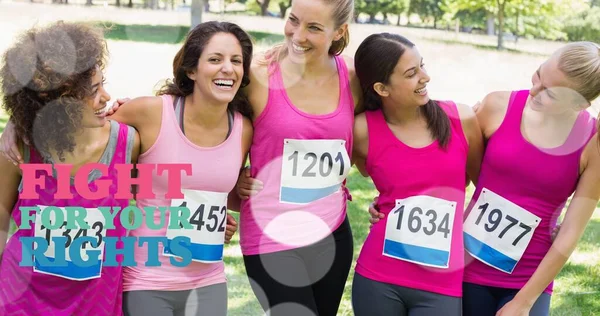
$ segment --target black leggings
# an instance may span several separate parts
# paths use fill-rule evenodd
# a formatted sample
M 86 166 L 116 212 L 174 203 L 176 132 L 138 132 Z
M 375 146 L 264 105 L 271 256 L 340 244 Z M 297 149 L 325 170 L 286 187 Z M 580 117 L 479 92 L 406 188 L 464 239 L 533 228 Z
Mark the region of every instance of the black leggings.
M 517 289 L 512 289 L 484 286 L 465 282 L 463 285 L 463 316 L 493 316 L 507 303 L 513 299 L 519 290 Z M 550 307 L 551 297 L 548 293 L 542 293 L 531 308 L 529 316 L 548 316 Z
M 244 256 L 245 265 L 251 286 L 264 311 L 268 311 L 270 316 L 302 316 L 306 315 L 325 316 L 336 316 L 353 259 L 353 242 L 351 229 L 347 218 L 331 235 L 320 241 L 308 246 L 290 250 L 259 255 Z

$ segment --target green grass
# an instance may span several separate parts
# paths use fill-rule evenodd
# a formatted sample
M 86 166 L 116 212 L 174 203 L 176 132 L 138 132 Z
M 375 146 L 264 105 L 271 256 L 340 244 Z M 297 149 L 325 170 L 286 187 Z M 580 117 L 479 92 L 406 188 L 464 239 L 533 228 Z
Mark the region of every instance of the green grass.
M 174 44 L 183 43 L 189 30 L 189 26 L 155 25 L 143 25 L 135 24 L 131 25 L 117 24 L 110 22 L 95 22 L 96 25 L 104 28 L 106 38 L 112 40 L 126 41 L 143 42 L 165 44 Z M 248 31 L 255 44 L 261 46 L 269 46 L 283 41 L 284 35 L 253 31 Z
M 600 210 L 597 210 L 589 224 L 574 254 L 558 276 L 555 283 L 555 290 L 552 300 L 552 316 L 575 315 L 579 316 L 596 315 L 600 309 Z M 229 315 L 261 315 L 262 311 L 250 287 L 239 247 L 239 236 L 237 233 L 230 245 L 226 246 L 225 266 L 229 284 L 228 288 L 229 302 Z M 365 179 L 353 168 L 347 181 L 354 200 L 349 203 L 348 212 L 354 238 L 354 259 L 356 260 L 369 230 L 367 209 L 376 193 L 370 179 Z M 353 315 L 351 304 L 351 288 L 355 264 L 354 260 L 348 279 L 338 315 Z M 0 109 L 0 134 L 3 129 L 7 119 Z M 468 197 L 472 193 L 473 187 L 468 187 Z M 15 229 L 13 223 L 11 231 Z
M 569 315 L 586 316 L 597 315 L 600 310 L 600 210 L 596 210 L 574 254 L 555 281 L 555 291 L 552 299 L 551 316 L 565 316 Z M 354 261 L 346 285 L 338 315 L 353 315 L 351 303 L 351 288 L 355 264 L 370 227 L 368 219 L 367 209 L 373 198 L 377 194 L 371 180 L 364 178 L 353 167 L 348 180 L 348 185 L 352 193 L 353 201 L 349 203 L 348 214 L 352 229 L 354 241 Z M 226 261 L 227 273 L 230 279 L 229 292 L 229 303 L 232 308 L 230 315 L 257 315 L 261 313 L 260 307 L 256 301 L 245 277 L 245 269 L 238 248 L 238 235 L 236 234 L 231 245 L 227 246 L 226 250 L 229 255 Z M 474 192 L 472 185 L 467 191 L 467 198 Z

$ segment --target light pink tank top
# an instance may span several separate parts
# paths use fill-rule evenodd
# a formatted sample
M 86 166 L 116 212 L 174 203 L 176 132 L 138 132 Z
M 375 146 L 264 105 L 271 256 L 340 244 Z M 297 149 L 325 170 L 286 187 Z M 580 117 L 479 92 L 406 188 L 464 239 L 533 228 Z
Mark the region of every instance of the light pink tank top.
M 437 140 L 423 148 L 413 148 L 400 141 L 390 129 L 381 110 L 366 112 L 369 137 L 369 147 L 366 162 L 366 168 L 380 194 L 378 203 L 385 218 L 373 226 L 362 248 L 356 267 L 356 272 L 362 276 L 376 281 L 456 297 L 462 296 L 463 263 L 464 257 L 462 231 L 462 219 L 465 197 L 466 168 L 468 149 L 456 106 L 453 102 L 438 101 L 439 106 L 446 112 L 450 120 L 451 135 L 446 149 L 442 148 Z
M 521 132 L 522 115 L 529 95 L 529 90 L 512 91 L 505 117 L 501 125 L 488 141 L 477 187 L 465 215 L 465 245 L 467 252 L 465 266 L 465 282 L 488 286 L 515 289 L 521 289 L 532 276 L 552 245 L 551 234 L 556 222 L 568 199 L 576 188 L 579 177 L 580 158 L 585 146 L 596 131 L 596 121 L 586 110 L 580 113 L 570 134 L 562 146 L 551 149 L 540 149 L 524 138 Z M 546 293 L 552 294 L 553 282 L 545 288 Z M 476 223 L 472 230 L 467 228 L 469 222 Z M 502 247 L 501 240 L 508 240 L 507 247 Z M 497 203 L 496 195 L 502 197 L 502 203 Z
M 252 176 L 265 184 L 261 192 L 242 203 L 240 226 L 240 244 L 244 255 L 252 255 L 293 249 L 307 245 L 326 237 L 342 223 L 346 215 L 346 200 L 350 197 L 343 184 L 350 168 L 350 161 L 354 115 L 354 103 L 348 78 L 348 73 L 343 57 L 335 56 L 339 79 L 339 101 L 337 109 L 331 113 L 323 115 L 313 115 L 305 113 L 293 105 L 285 90 L 279 66 L 274 63 L 270 69 L 268 102 L 264 110 L 254 123 L 254 135 L 250 155 Z
M 235 113 L 230 135 L 224 142 L 217 146 L 208 148 L 195 145 L 185 137 L 176 118 L 173 103 L 173 98 L 167 95 L 163 95 L 162 121 L 160 131 L 155 144 L 146 152 L 139 156 L 139 164 L 192 164 L 192 175 L 188 176 L 182 171 L 181 189 L 195 190 L 228 194 L 235 186 L 242 163 L 242 141 L 243 119 L 240 113 Z M 207 263 L 193 261 L 186 267 L 177 267 L 170 264 L 170 257 L 163 255 L 163 245 L 159 243 L 158 256 L 161 263 L 161 267 L 145 267 L 148 256 L 148 247 L 145 243 L 135 249 L 135 260 L 138 266 L 132 267 L 124 267 L 124 291 L 143 290 L 187 290 L 206 286 L 214 284 L 226 282 L 223 262 Z M 167 178 L 165 174 L 157 177 L 156 168 L 153 177 L 153 191 L 156 199 L 137 199 L 137 205 L 146 217 L 146 213 L 143 208 L 149 206 L 154 208 L 162 206 L 171 206 L 171 199 L 164 198 L 168 188 Z M 132 231 L 130 235 L 134 237 L 166 236 L 169 219 L 169 213 L 167 209 L 165 226 L 158 230 L 148 228 L 145 221 L 140 228 Z M 160 223 L 160 212 L 154 212 L 154 224 Z M 211 223 L 207 216 L 210 210 L 206 209 L 203 218 L 206 222 Z M 190 206 L 190 210 L 193 215 L 196 210 Z

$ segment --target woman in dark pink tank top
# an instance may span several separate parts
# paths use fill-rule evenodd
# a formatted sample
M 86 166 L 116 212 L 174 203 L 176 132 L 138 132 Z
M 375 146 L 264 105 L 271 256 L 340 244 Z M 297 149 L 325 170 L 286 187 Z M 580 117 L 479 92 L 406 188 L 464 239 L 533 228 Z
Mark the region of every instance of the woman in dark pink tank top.
M 355 109 L 360 100 L 360 89 L 357 84 L 351 59 L 340 55 L 349 42 L 348 25 L 354 5 L 353 0 L 294 0 L 284 31 L 286 39 L 285 43 L 269 51 L 253 65 L 251 82 L 246 91 L 254 113 L 253 121 L 255 130 L 250 155 L 251 167 L 243 173 L 238 184 L 243 199 L 240 217 L 240 244 L 251 285 L 263 309 L 273 315 L 311 314 L 325 316 L 336 316 L 352 261 L 353 249 L 352 236 L 346 213 L 347 201 L 350 197 L 345 181 L 351 166 L 352 130 Z
M 477 179 L 483 148 L 482 139 L 474 112 L 469 106 L 457 104 L 451 101 L 436 101 L 429 98 L 426 87 L 430 80 L 418 50 L 412 42 L 398 34 L 382 33 L 369 36 L 360 45 L 355 55 L 356 71 L 364 92 L 366 112 L 357 116 L 354 129 L 354 158 L 363 176 L 370 176 L 379 193 L 378 203 L 384 219 L 372 227 L 358 258 L 353 286 L 352 299 L 355 315 L 413 315 L 417 316 L 450 315 L 460 316 L 462 312 L 461 303 L 464 259 L 462 232 L 462 220 L 467 179 Z
M 477 115 L 487 145 L 476 190 L 465 215 L 464 232 L 465 246 L 467 251 L 464 284 L 464 312 L 466 316 L 520 315 L 548 316 L 554 279 L 569 258 L 595 209 L 600 193 L 600 150 L 598 143 L 596 120 L 586 111 L 600 93 L 600 50 L 597 44 L 589 42 L 570 43 L 558 50 L 533 73 L 531 89 L 527 90 L 489 93 L 478 108 Z M 572 195 L 560 230 L 554 242 L 551 236 L 559 216 Z
M 97 208 L 101 206 L 123 208 L 129 205 L 129 200 L 116 198 L 117 170 L 114 165 L 136 163 L 139 152 L 139 136 L 133 128 L 107 119 L 106 112 L 109 96 L 103 85 L 103 68 L 105 60 L 105 42 L 100 33 L 83 24 L 59 22 L 43 28 L 31 29 L 20 36 L 15 44 L 9 48 L 0 70 L 4 108 L 12 115 L 11 122 L 19 138 L 32 145 L 21 145 L 19 151 L 23 160 L 21 166 L 14 165 L 3 155 L 0 159 L 0 227 L 7 230 L 11 217 L 18 227 L 7 243 L 5 230 L 0 233 L 0 315 L 122 315 L 122 266 L 103 266 L 104 257 L 91 254 L 100 250 L 106 255 L 104 238 L 122 238 L 128 234 L 117 216 L 112 229 Z M 66 179 L 56 175 L 57 168 L 35 171 L 44 186 L 35 188 L 37 197 L 27 198 L 18 195 L 32 186 L 32 178 L 24 176 L 25 168 L 33 164 L 43 165 L 68 164 L 74 166 L 68 189 L 72 198 L 57 198 L 58 183 L 64 184 Z M 41 224 L 48 207 L 52 206 L 65 217 L 68 207 L 82 207 L 87 211 L 83 219 L 91 228 L 70 229 L 63 226 L 56 229 L 46 228 Z M 86 198 L 75 189 L 74 180 L 75 173 L 92 163 L 107 165 L 107 174 L 94 169 L 85 180 L 89 190 L 97 191 L 100 186 L 96 180 L 111 183 L 108 195 L 97 199 Z M 70 249 L 76 251 L 76 239 L 86 236 L 97 238 L 95 246 L 79 245 L 81 257 L 90 256 L 89 266 L 78 265 L 73 258 L 58 251 L 57 236 L 67 238 L 64 250 L 67 255 Z M 25 238 L 44 238 L 47 249 L 42 256 L 32 253 L 33 248 L 24 243 Z M 41 213 L 30 211 L 29 218 L 23 217 L 20 207 L 39 207 Z M 21 266 L 22 259 L 33 256 L 33 266 Z M 44 261 L 55 262 L 63 258 L 64 266 L 48 266 Z M 39 52 L 43 52 L 43 62 L 39 60 Z M 44 244 L 38 243 L 34 248 L 39 249 Z M 33 37 L 37 45 L 31 45 Z

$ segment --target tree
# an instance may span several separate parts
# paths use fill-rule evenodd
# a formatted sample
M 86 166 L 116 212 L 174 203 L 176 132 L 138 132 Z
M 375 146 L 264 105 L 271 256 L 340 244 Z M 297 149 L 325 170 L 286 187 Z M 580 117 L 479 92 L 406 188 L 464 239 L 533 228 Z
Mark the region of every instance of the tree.
M 291 6 L 292 4 L 292 0 L 280 0 L 278 4 L 279 6 L 280 12 L 280 16 L 283 20 L 285 18 L 287 11 Z
M 443 0 L 410 0 L 410 7 L 409 12 L 418 14 L 422 20 L 433 18 L 433 22 L 434 28 L 437 28 L 437 23 L 442 17 L 444 13 L 442 9 Z
M 270 0 L 257 0 L 255 1 L 259 4 L 261 11 L 261 16 L 266 16 L 268 11 L 269 3 L 270 5 Z
M 387 14 L 394 12 L 393 8 L 397 0 L 357 0 L 355 3 L 355 13 L 363 13 L 369 15 L 369 23 L 375 23 L 375 18 L 378 13 L 384 13 L 384 19 L 387 18 Z
M 398 17 L 396 26 L 400 26 L 401 16 L 409 10 L 410 2 L 410 0 L 398 0 L 394 2 L 392 9 Z

